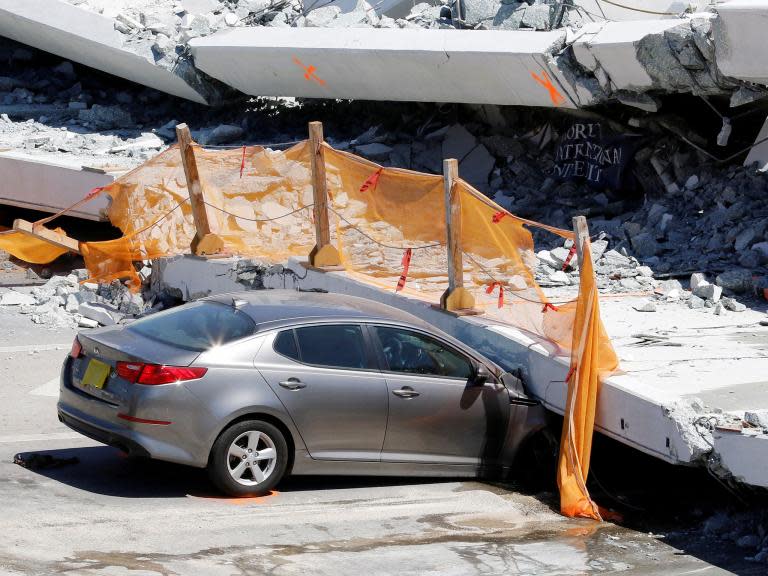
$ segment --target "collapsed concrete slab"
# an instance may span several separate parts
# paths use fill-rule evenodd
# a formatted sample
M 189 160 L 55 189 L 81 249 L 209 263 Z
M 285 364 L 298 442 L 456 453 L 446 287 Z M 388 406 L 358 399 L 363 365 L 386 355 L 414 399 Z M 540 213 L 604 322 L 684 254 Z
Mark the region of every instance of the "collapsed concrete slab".
M 555 97 L 559 106 L 572 108 L 576 106 L 573 91 L 559 82 L 559 74 L 553 78 L 548 56 L 563 46 L 566 33 L 557 31 L 536 33 L 493 31 L 401 29 L 320 29 L 245 28 L 226 31 L 190 41 L 196 64 L 203 72 L 250 95 L 432 102 L 455 102 L 534 106 L 553 106 Z
M 115 172 L 107 167 L 98 168 L 86 167 L 71 159 L 63 159 L 61 155 L 32 155 L 17 151 L 0 152 L 0 204 L 4 204 L 53 213 L 68 207 L 80 200 L 92 189 L 110 184 L 114 179 L 126 171 L 118 168 Z M 67 215 L 92 220 L 108 220 L 103 212 L 108 206 L 107 197 L 102 195 L 72 211 Z
M 737 80 L 725 77 L 718 71 L 712 34 L 712 13 L 701 13 L 682 19 L 592 23 L 575 30 L 527 32 L 522 30 L 354 29 L 234 29 L 190 41 L 196 65 L 209 75 L 250 95 L 409 101 L 450 102 L 575 108 L 616 100 L 654 112 L 657 106 L 649 93 L 689 93 L 699 95 L 728 95 L 742 86 Z
M 206 103 L 217 97 L 217 91 L 197 73 L 191 63 L 179 58 L 173 67 L 165 67 L 156 64 L 151 52 L 143 55 L 133 51 L 131 47 L 125 44 L 123 36 L 115 29 L 113 19 L 72 5 L 62 0 L 0 0 L 0 35 L 115 75 L 195 102 Z

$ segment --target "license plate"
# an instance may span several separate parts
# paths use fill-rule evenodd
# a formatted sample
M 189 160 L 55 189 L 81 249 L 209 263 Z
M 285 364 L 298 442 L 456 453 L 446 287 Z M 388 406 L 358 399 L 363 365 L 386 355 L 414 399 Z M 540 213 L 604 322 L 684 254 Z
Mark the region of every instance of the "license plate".
M 111 371 L 111 367 L 105 363 L 95 359 L 91 359 L 88 365 L 82 380 L 82 384 L 84 387 L 91 386 L 95 388 L 101 389 L 103 388 L 107 377 Z

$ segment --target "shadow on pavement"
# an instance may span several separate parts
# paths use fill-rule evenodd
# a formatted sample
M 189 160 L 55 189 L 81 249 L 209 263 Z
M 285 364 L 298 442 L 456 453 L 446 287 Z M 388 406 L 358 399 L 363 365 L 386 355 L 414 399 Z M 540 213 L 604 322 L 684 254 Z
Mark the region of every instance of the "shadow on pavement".
M 51 458 L 55 461 L 65 461 L 75 458 L 78 463 L 70 463 L 60 466 L 38 467 L 32 466 L 26 469 L 31 472 L 72 487 L 95 494 L 128 498 L 182 498 L 188 496 L 221 499 L 228 499 L 218 492 L 209 481 L 205 470 L 161 461 L 128 457 L 118 450 L 107 446 L 93 446 L 64 449 L 28 452 L 23 452 L 18 455 L 22 459 L 33 463 Z M 277 491 L 281 493 L 422 484 L 452 481 L 444 478 L 413 478 L 338 476 L 302 476 L 288 478 L 277 486 Z

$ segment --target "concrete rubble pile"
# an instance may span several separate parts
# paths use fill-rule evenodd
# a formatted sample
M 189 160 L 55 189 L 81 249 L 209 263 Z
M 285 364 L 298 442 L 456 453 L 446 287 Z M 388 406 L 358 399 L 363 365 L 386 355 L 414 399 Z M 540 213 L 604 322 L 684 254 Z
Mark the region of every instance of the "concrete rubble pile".
M 77 327 L 94 328 L 98 326 L 109 326 L 161 308 L 163 304 L 157 304 L 154 309 L 144 301 L 141 295 L 132 293 L 119 281 L 103 285 L 87 282 L 88 272 L 84 269 L 77 269 L 67 276 L 53 276 L 43 285 L 32 287 L 0 288 L 0 307 L 7 309 L 17 309 L 20 314 L 29 315 L 32 322 L 53 327 Z

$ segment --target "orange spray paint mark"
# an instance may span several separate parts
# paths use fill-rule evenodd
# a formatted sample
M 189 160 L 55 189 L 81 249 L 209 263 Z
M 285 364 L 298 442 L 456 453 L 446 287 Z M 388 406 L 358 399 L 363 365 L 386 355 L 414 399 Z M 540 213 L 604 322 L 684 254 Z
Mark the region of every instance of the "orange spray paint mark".
M 191 498 L 211 500 L 217 501 L 226 504 L 242 505 L 249 504 L 257 504 L 262 503 L 266 500 L 279 494 L 275 489 L 266 494 L 261 496 L 245 497 L 230 497 L 214 495 L 196 495 L 188 494 L 187 496 Z
M 293 62 L 299 66 L 305 71 L 304 78 L 309 81 L 313 81 L 317 82 L 321 86 L 325 86 L 325 81 L 315 75 L 316 68 L 312 65 L 306 66 L 297 58 L 293 56 Z
M 541 85 L 548 90 L 551 99 L 554 106 L 559 106 L 565 102 L 565 98 L 561 94 L 554 85 L 550 77 L 545 70 L 540 78 L 535 72 L 531 72 L 531 76 Z

